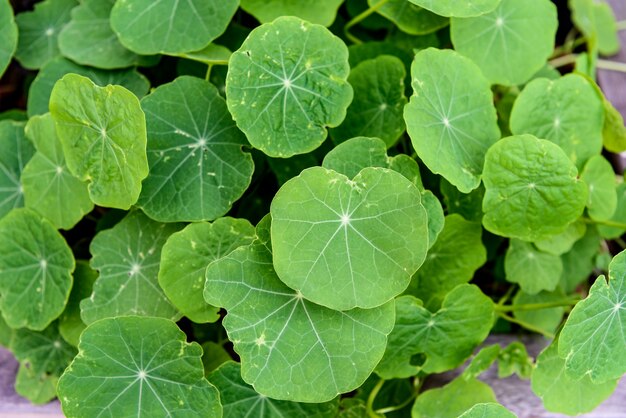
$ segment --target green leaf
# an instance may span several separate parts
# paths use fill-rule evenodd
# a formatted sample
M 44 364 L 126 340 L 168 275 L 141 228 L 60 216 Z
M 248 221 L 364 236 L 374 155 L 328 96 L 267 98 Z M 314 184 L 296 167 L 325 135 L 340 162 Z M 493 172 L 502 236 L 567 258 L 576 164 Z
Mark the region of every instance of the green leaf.
M 421 371 L 428 373 L 437 373 L 452 369 L 458 366 L 470 356 L 474 348 L 486 338 L 493 323 L 494 315 L 493 303 L 474 285 L 462 284 L 453 289 L 444 299 L 441 309 L 436 312 L 432 312 L 423 307 L 419 300 L 411 296 L 402 296 L 396 300 L 396 323 L 392 332 L 383 358 L 376 368 L 376 372 L 384 379 L 411 377 Z M 423 364 L 413 364 L 413 359 L 419 354 L 423 354 L 427 357 Z M 454 344 L 448 343 L 454 340 Z
M 114 85 L 99 87 L 86 77 L 70 73 L 56 83 L 50 96 L 50 109 L 70 172 L 83 181 L 89 181 L 89 195 L 96 205 L 127 209 L 137 201 L 141 188 L 141 182 L 148 174 L 148 164 L 146 154 L 146 127 L 145 116 L 135 95 L 123 87 Z
M 0 0 L 0 77 L 3 74 L 10 62 L 12 57 L 16 50 L 18 42 L 18 28 L 15 22 L 11 3 L 7 0 Z
M 516 238 L 526 241 L 536 241 L 564 231 L 568 225 L 582 214 L 587 198 L 586 185 L 577 178 L 577 170 L 561 148 L 549 141 L 537 138 L 531 135 L 518 135 L 502 139 L 489 149 L 486 156 L 483 179 L 486 191 L 483 202 L 483 225 L 491 232 L 505 237 Z
M 574 379 L 580 379 L 588 375 L 593 383 L 600 383 L 620 378 L 626 371 L 626 251 L 615 256 L 609 266 L 609 281 L 602 275 L 593 284 L 586 299 L 578 303 L 570 313 L 559 337 L 558 350 L 559 356 L 565 359 L 566 372 Z
M 137 204 L 153 219 L 165 222 L 211 220 L 224 215 L 249 186 L 254 166 L 251 155 L 241 149 L 247 143 L 245 137 L 236 127 L 229 114 L 225 103 L 214 86 L 207 81 L 183 75 L 171 83 L 160 86 L 142 100 L 141 105 L 146 115 L 150 174 L 143 182 L 141 195 Z
M 467 221 L 457 214 L 446 216 L 444 226 L 435 243 L 428 253 L 426 260 L 414 276 L 407 292 L 423 300 L 426 307 L 431 310 L 436 310 L 447 293 L 458 285 L 469 282 L 477 269 L 487 261 L 487 253 L 481 239 L 482 231 L 480 224 Z
M 603 139 L 603 144 L 606 149 L 611 152 L 618 153 L 626 150 L 626 128 L 623 117 L 619 111 L 607 100 L 602 95 L 605 114 L 604 124 L 602 133 Z
M 587 374 L 580 379 L 575 379 L 569 376 L 565 369 L 565 361 L 558 356 L 557 342 L 554 342 L 538 356 L 536 366 L 532 374 L 531 387 L 533 392 L 542 399 L 544 408 L 548 411 L 562 413 L 569 415 L 576 415 L 593 411 L 594 409 L 614 392 L 618 380 L 613 379 L 602 383 L 594 383 Z
M 461 377 L 466 380 L 478 378 L 477 377 L 481 374 L 489 369 L 496 360 L 497 360 L 501 350 L 500 346 L 496 344 L 484 347 L 471 359 L 470 364 L 465 368 L 461 374 Z
M 14 331 L 6 322 L 2 316 L 0 314 L 0 346 L 4 347 L 9 348 L 11 339 L 12 339 Z
M 330 132 L 335 142 L 342 142 L 350 138 L 364 135 L 381 138 L 386 144 L 387 148 L 393 146 L 406 130 L 403 115 L 403 109 L 406 103 L 404 80 L 406 76 L 404 65 L 398 58 L 388 55 L 382 55 L 374 59 L 363 61 L 351 70 L 348 80 L 355 92 L 353 100 L 347 110 L 346 116 L 341 125 Z
M 37 212 L 49 220 L 57 228 L 69 230 L 93 209 L 94 205 L 89 196 L 87 184 L 75 177 L 69 172 L 61 144 L 57 136 L 53 120 L 49 113 L 42 116 L 35 116 L 30 119 L 25 129 L 26 134 L 33 142 L 37 150 L 35 154 L 24 168 L 21 178 L 23 187 L 25 206 Z
M 53 400 L 57 395 L 56 389 L 58 376 L 50 375 L 46 373 L 36 374 L 31 371 L 20 363 L 14 384 L 15 392 L 21 396 L 27 399 L 34 405 L 45 404 Z
M 58 37 L 60 32 L 70 19 L 70 12 L 79 3 L 75 0 L 47 0 L 36 4 L 33 11 L 20 13 L 16 16 L 15 20 L 19 29 L 19 38 L 15 57 L 24 68 L 31 69 L 39 69 L 50 60 L 59 55 Z
M 422 203 L 426 210 L 428 221 L 429 249 L 433 247 L 437 240 L 445 225 L 445 220 L 443 208 L 438 198 L 429 190 L 424 190 L 422 193 Z
M 329 27 L 335 19 L 339 7 L 343 2 L 343 0 L 241 0 L 241 8 L 253 16 L 262 23 L 268 23 L 282 16 L 295 16 L 312 23 L 318 24 Z
M 428 418 L 432 417 L 443 418 L 457 418 L 468 409 L 477 404 L 482 403 L 488 403 L 497 402 L 492 389 L 487 384 L 475 379 L 465 380 L 459 377 L 443 387 L 429 390 L 420 395 L 415 403 L 411 412 L 411 418 Z
M 72 20 L 64 27 L 59 36 L 59 48 L 64 56 L 79 64 L 106 69 L 122 68 L 144 63 L 146 59 L 130 51 L 121 44 L 110 26 L 109 17 L 116 0 L 83 0 L 71 13 Z
M 286 157 L 311 151 L 317 148 L 327 136 L 326 126 L 334 127 L 339 125 L 345 117 L 347 108 L 352 99 L 353 90 L 346 80 L 349 72 L 348 51 L 344 43 L 323 26 L 311 24 L 294 17 L 281 17 L 271 23 L 262 25 L 253 30 L 237 51 L 231 56 L 226 83 L 226 94 L 228 107 L 239 128 L 245 133 L 252 146 L 273 157 Z
M 532 134 L 539 138 L 550 140 L 561 147 L 580 170 L 589 158 L 599 154 L 602 148 L 602 131 L 604 119 L 604 110 L 602 102 L 593 88 L 584 77 L 574 74 L 570 74 L 554 81 L 542 78 L 536 79 L 528 83 L 515 102 L 511 116 L 510 123 L 512 134 Z
M 87 325 L 82 321 L 80 314 L 80 302 L 90 296 L 93 290 L 93 285 L 98 276 L 97 272 L 91 268 L 86 261 L 78 260 L 76 263 L 76 268 L 73 275 L 73 285 L 66 308 L 59 318 L 59 331 L 64 340 L 74 346 L 78 346 L 80 335 Z
M 208 65 L 223 64 L 228 64 L 228 62 L 232 53 L 229 49 L 223 46 L 214 44 L 210 44 L 201 50 L 181 53 L 177 55 L 183 58 L 203 63 Z
M 388 158 L 388 168 L 401 174 L 417 187 L 422 193 L 425 191 L 422 182 L 420 171 L 419 167 L 415 159 L 412 158 L 405 154 L 399 154 Z
M 443 200 L 448 214 L 452 214 L 456 213 L 462 216 L 466 219 L 473 222 L 481 222 L 483 215 L 482 206 L 485 190 L 482 184 L 477 188 L 468 193 L 463 193 L 443 178 L 440 182 L 440 191 L 443 196 Z
M 558 23 L 556 6 L 549 0 L 528 0 L 521 2 L 514 0 L 502 0 L 495 10 L 477 17 L 451 19 L 451 37 L 453 45 L 458 52 L 472 59 L 481 69 L 488 80 L 494 84 L 512 85 L 524 83 L 543 67 L 553 51 Z
M 543 290 L 554 291 L 559 283 L 563 268 L 561 258 L 557 255 L 546 253 L 536 249 L 533 244 L 516 239 L 511 239 L 505 256 L 504 267 L 507 281 L 514 283 L 518 283 L 523 291 L 529 294 L 536 294 Z
M 5 120 L 10 120 L 18 122 L 21 121 L 26 121 L 28 120 L 28 116 L 27 116 L 25 111 L 21 109 L 11 109 L 1 112 L 0 113 L 0 121 Z
M 202 350 L 198 343 L 185 343 L 185 334 L 171 321 L 161 318 L 137 317 L 120 317 L 101 320 L 87 327 L 81 337 L 78 355 L 59 380 L 58 389 L 59 397 L 65 415 L 79 418 L 103 415 L 120 417 L 125 416 L 222 417 L 218 390 L 204 379 L 201 358 Z
M 327 402 L 342 393 L 358 388 L 370 374 L 382 356 L 394 322 L 394 305 L 392 301 L 376 308 L 365 310 L 335 311 L 313 303 L 303 298 L 301 293 L 289 288 L 279 280 L 272 266 L 272 255 L 266 227 L 257 227 L 258 242 L 246 247 L 240 247 L 225 257 L 209 265 L 204 296 L 209 304 L 223 307 L 228 311 L 223 324 L 242 362 L 242 378 L 258 392 L 271 398 L 304 402 Z M 286 369 L 290 378 L 285 380 Z
M 500 351 L 498 358 L 498 378 L 502 379 L 510 376 L 516 373 L 520 379 L 529 379 L 533 369 L 533 359 L 528 354 L 525 346 L 522 342 L 516 341 L 511 343 L 504 349 Z
M 82 321 L 89 324 L 99 319 L 124 315 L 132 315 L 151 316 L 178 319 L 179 314 L 176 308 L 171 304 L 158 284 L 157 278 L 162 247 L 171 234 L 181 229 L 182 224 L 161 224 L 151 220 L 140 211 L 133 211 L 111 229 L 101 231 L 95 236 L 90 245 L 91 259 L 91 267 L 99 271 L 99 277 L 94 283 L 91 297 L 83 300 L 80 304 Z
M 477 66 L 468 59 L 451 50 L 439 50 L 430 48 L 417 53 L 411 68 L 413 94 L 408 105 L 404 108 L 404 116 L 407 126 L 407 130 L 418 156 L 434 174 L 440 174 L 462 192 L 467 193 L 479 186 L 485 154 L 488 148 L 500 138 L 496 112 L 493 102 L 493 96 L 488 83 Z
M 323 403 L 299 403 L 272 399 L 258 393 L 241 378 L 241 367 L 239 363 L 228 361 L 207 377 L 209 381 L 216 386 L 220 393 L 220 400 L 222 404 L 225 418 L 238 418 L 246 416 L 252 418 L 296 417 L 319 418 L 335 418 L 338 411 L 339 397 L 332 401 Z
M 431 33 L 448 26 L 449 20 L 422 7 L 416 6 L 421 2 L 418 0 L 414 1 L 398 0 L 390 0 L 377 10 L 378 13 L 395 23 L 398 29 L 409 34 L 416 35 L 423 35 Z M 378 0 L 368 0 L 368 5 L 373 8 L 378 2 Z M 489 1 L 500 1 L 498 0 L 486 0 Z
M 71 73 L 82 75 L 89 78 L 95 83 L 100 86 L 105 86 L 109 84 L 116 84 L 124 86 L 136 95 L 140 97 L 147 93 L 150 86 L 149 82 L 146 77 L 138 73 L 135 69 L 131 69 L 111 71 L 105 71 L 87 67 L 80 66 L 62 57 L 58 57 L 48 62 L 39 72 L 30 87 L 28 95 L 28 101 L 27 108 L 29 117 L 40 114 L 44 114 L 48 112 L 50 95 L 55 84 L 59 80 L 66 74 Z
M 591 218 L 595 220 L 602 221 L 610 219 L 616 211 L 617 205 L 616 180 L 614 171 L 611 165 L 605 158 L 600 155 L 596 155 L 589 159 L 581 173 L 580 177 L 588 187 L 588 200 L 586 205 L 588 209 L 588 213 Z
M 189 225 L 182 230 L 171 235 L 163 247 L 161 255 L 161 264 L 158 274 L 159 284 L 172 303 L 186 316 L 195 322 L 214 322 L 219 319 L 218 308 L 208 305 L 202 296 L 205 280 L 205 270 L 210 263 L 227 255 L 235 249 L 241 246 L 250 244 L 255 237 L 254 227 L 245 219 L 221 218 L 212 223 L 194 223 Z
M 565 310 L 562 306 L 552 308 L 529 310 L 514 310 L 512 315 L 516 318 L 539 329 L 543 330 L 548 333 L 555 333 L 562 321 Z M 537 304 L 555 302 L 566 300 L 566 296 L 562 289 L 557 288 L 555 291 L 551 292 L 542 291 L 533 295 L 527 294 L 522 291 L 518 291 L 513 299 L 513 309 L 516 305 Z
M 562 232 L 558 234 L 552 235 L 544 239 L 534 241 L 534 245 L 540 250 L 547 253 L 557 255 L 561 255 L 570 251 L 576 242 L 584 236 L 587 230 L 587 226 L 585 222 L 581 220 L 578 220 L 568 225 L 568 227 Z
M 338 145 L 326 154 L 322 163 L 322 167 L 332 170 L 344 175 L 349 178 L 353 178 L 363 169 L 369 167 L 376 167 L 389 168 L 389 158 L 387 155 L 386 144 L 380 138 L 366 137 L 354 137 Z
M 616 185 L 617 205 L 612 217 L 608 220 L 610 221 L 623 224 L 626 223 L 626 183 L 622 182 Z M 598 230 L 603 238 L 608 239 L 613 239 L 621 236 L 625 232 L 625 228 L 602 225 L 598 225 Z
M 576 27 L 579 28 L 588 43 L 594 45 L 602 55 L 613 55 L 619 52 L 620 44 L 616 24 L 616 20 L 610 5 L 603 2 L 596 2 L 592 0 L 570 0 L 568 4 L 572 13 L 571 18 Z
M 595 265 L 594 260 L 595 256 L 599 252 L 602 240 L 596 227 L 589 225 L 584 236 L 573 245 L 571 250 L 561 256 L 564 267 L 560 287 L 567 293 L 573 292 L 581 282 L 585 281 L 591 274 Z
M 514 414 L 502 405 L 495 403 L 480 403 L 475 405 L 458 417 L 461 418 L 517 418 L 517 415 Z
M 190 0 L 183 2 L 176 0 L 122 0 L 115 3 L 110 16 L 111 27 L 123 45 L 127 48 L 137 53 L 146 55 L 159 53 L 174 54 L 200 50 L 223 33 L 238 7 L 239 0 Z
M 73 254 L 64 239 L 51 223 L 29 209 L 22 208 L 13 210 L 0 220 L 0 284 L 0 309 L 8 325 L 13 328 L 26 327 L 33 330 L 42 330 L 61 314 L 68 300 L 72 283 L 72 272 L 75 266 Z
M 220 366 L 226 362 L 232 360 L 231 356 L 225 347 L 221 344 L 216 343 L 212 341 L 208 341 L 202 344 L 203 354 L 202 359 L 205 375 L 215 370 Z M 229 342 L 225 342 L 226 344 Z
M 272 221 L 272 241 L 274 256 L 274 267 L 281 280 L 313 302 L 335 309 L 346 310 L 356 307 L 371 308 L 381 305 L 400 293 L 408 286 L 411 276 L 424 261 L 428 245 L 427 215 L 416 187 L 400 174 L 383 168 L 365 168 L 351 180 L 339 173 L 319 167 L 303 170 L 300 175 L 284 184 L 274 197 L 271 207 Z
M 26 164 L 31 158 L 35 152 L 33 145 L 26 137 L 24 131 L 25 123 L 6 120 L 0 122 L 0 161 L 0 219 L 13 209 L 24 205 L 23 188 L 20 181 L 21 174 Z
M 346 397 L 341 399 L 340 404 L 340 411 L 336 418 L 362 418 L 367 416 L 367 407 L 365 401 L 361 399 L 357 398 L 350 398 Z
M 494 10 L 500 2 L 500 0 L 475 0 L 467 2 L 461 2 L 453 0 L 409 0 L 410 2 L 427 9 L 441 16 L 468 17 L 479 16 Z

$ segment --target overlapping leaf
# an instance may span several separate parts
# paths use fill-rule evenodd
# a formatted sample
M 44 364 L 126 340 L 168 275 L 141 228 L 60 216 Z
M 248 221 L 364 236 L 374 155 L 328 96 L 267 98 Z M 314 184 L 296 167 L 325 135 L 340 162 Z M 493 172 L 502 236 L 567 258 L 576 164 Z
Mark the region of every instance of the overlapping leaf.
M 76 264 L 76 268 L 73 274 L 73 284 L 69 299 L 65 309 L 59 318 L 58 324 L 59 332 L 65 341 L 74 346 L 78 346 L 80 335 L 87 325 L 82 320 L 80 314 L 80 302 L 90 296 L 93 290 L 93 285 L 98 276 L 97 272 L 91 268 L 87 262 L 82 260 L 77 260 Z
M 443 387 L 429 390 L 420 395 L 414 405 L 411 412 L 412 418 L 428 418 L 432 417 L 445 418 L 457 418 L 467 410 L 477 404 L 484 403 L 493 403 L 497 401 L 494 393 L 490 386 L 483 382 L 475 379 L 465 380 L 461 378 L 457 378 Z
M 15 22 L 11 3 L 7 0 L 0 0 L 0 76 L 4 73 L 17 47 L 18 39 L 18 28 Z
M 35 152 L 33 145 L 26 137 L 24 131 L 25 124 L 21 122 L 16 122 L 9 120 L 5 120 L 0 122 L 0 159 L 0 219 L 14 208 L 24 206 L 23 188 L 20 181 L 22 171 Z
M 478 16 L 490 12 L 496 8 L 500 2 L 500 0 L 476 0 L 465 2 L 461 2 L 453 0 L 408 0 L 412 3 L 416 4 L 442 16 L 469 17 Z
M 504 267 L 507 281 L 519 284 L 521 289 L 526 293 L 531 294 L 535 294 L 543 290 L 554 291 L 558 284 L 563 270 L 561 258 L 557 255 L 546 253 L 538 250 L 530 243 L 515 239 L 511 239 L 505 257 Z
M 503 406 L 499 404 L 495 403 L 480 403 L 475 405 L 471 408 L 458 417 L 461 418 L 516 418 L 517 416 Z
M 241 0 L 241 8 L 255 17 L 262 23 L 268 23 L 281 16 L 295 16 L 312 23 L 320 24 L 324 26 L 330 26 L 335 19 L 339 7 L 343 2 L 343 0 Z
M 389 0 L 376 11 L 393 22 L 401 30 L 409 34 L 416 35 L 425 35 L 436 31 L 448 25 L 450 20 L 415 4 L 420 1 L 394 0 Z M 369 7 L 375 7 L 379 0 L 368 0 Z M 495 0 L 486 0 L 490 2 Z
M 589 216 L 595 220 L 601 221 L 611 219 L 617 208 L 617 198 L 615 173 L 612 166 L 604 157 L 597 155 L 590 158 L 587 162 L 581 173 L 581 178 L 588 187 L 588 196 L 587 207 Z

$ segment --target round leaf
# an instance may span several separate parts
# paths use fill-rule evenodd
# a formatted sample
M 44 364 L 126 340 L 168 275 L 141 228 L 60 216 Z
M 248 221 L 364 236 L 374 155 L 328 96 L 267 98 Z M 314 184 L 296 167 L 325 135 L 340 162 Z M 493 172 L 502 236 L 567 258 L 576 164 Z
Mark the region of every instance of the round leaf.
M 449 21 L 448 19 L 416 5 L 420 0 L 413 1 L 413 5 L 411 1 L 403 0 L 389 0 L 381 7 L 376 11 L 396 24 L 399 29 L 409 34 L 416 35 L 425 35 L 436 31 L 448 25 Z M 368 0 L 368 6 L 375 7 L 379 0 Z M 498 0 L 486 0 L 489 1 L 500 1 Z
M 18 28 L 15 22 L 11 3 L 7 0 L 0 0 L 0 76 L 3 74 L 9 64 L 17 46 L 18 40 Z
M 99 415 L 119 417 L 127 416 L 212 417 L 222 417 L 217 389 L 205 380 L 201 360 L 202 348 L 196 343 L 186 343 L 184 333 L 171 321 L 161 318 L 120 317 L 101 320 L 88 327 L 81 336 L 78 355 L 67 369 L 59 381 L 58 391 L 65 416 L 92 418 Z
M 237 52 L 231 56 L 226 82 L 226 94 L 228 107 L 239 128 L 244 132 L 252 145 L 272 157 L 286 157 L 315 150 L 327 136 L 326 126 L 337 127 L 343 120 L 353 95 L 352 89 L 346 80 L 349 72 L 347 47 L 342 41 L 321 25 L 314 25 L 294 17 L 282 17 L 269 24 L 265 24 L 253 30 Z
M 535 294 L 543 290 L 551 291 L 556 289 L 560 279 L 563 269 L 563 265 L 560 256 L 543 252 L 536 249 L 533 244 L 515 239 L 511 239 L 505 256 L 504 267 L 507 281 L 519 284 L 521 289 L 528 294 Z
M 399 173 L 381 168 L 365 168 L 352 180 L 341 174 L 317 166 L 303 171 L 300 175 L 284 184 L 275 196 L 271 204 L 272 224 L 271 230 L 275 269 L 280 279 L 290 287 L 299 291 L 309 300 L 333 309 L 346 310 L 356 307 L 371 308 L 381 305 L 400 293 L 408 286 L 411 276 L 424 261 L 428 245 L 427 217 L 417 188 Z
M 377 167 L 388 168 L 389 158 L 387 155 L 386 145 L 380 138 L 360 137 L 354 137 L 338 145 L 326 154 L 322 163 L 322 167 L 335 171 L 344 175 L 349 178 L 353 178 L 363 169 L 367 167 Z
M 556 255 L 561 255 L 571 250 L 575 243 L 581 239 L 585 234 L 587 230 L 587 225 L 583 220 L 579 220 L 568 225 L 568 227 L 562 232 L 558 234 L 552 235 L 545 239 L 534 241 L 534 245 L 540 250 L 544 252 Z
M 25 136 L 24 129 L 24 123 L 7 120 L 0 122 L 0 219 L 14 208 L 20 207 L 24 205 L 23 188 L 20 181 L 21 174 L 26 164 L 31 158 L 35 152 L 33 145 Z
M 496 8 L 500 2 L 500 0 L 475 0 L 469 1 L 447 0 L 409 0 L 410 2 L 427 9 L 441 16 L 470 17 L 477 16 L 490 12 Z
M 269 23 L 279 17 L 288 15 L 298 17 L 309 22 L 326 26 L 330 26 L 335 19 L 339 7 L 343 2 L 343 0 L 241 0 L 241 8 L 256 18 L 262 23 Z
M 411 413 L 412 418 L 427 418 L 431 417 L 446 418 L 457 418 L 468 409 L 479 403 L 492 403 L 497 401 L 494 393 L 490 386 L 483 382 L 476 379 L 472 379 L 466 380 L 462 378 L 457 378 L 445 386 L 438 388 L 429 390 L 420 395 L 414 404 Z
M 617 198 L 615 173 L 610 163 L 603 157 L 598 155 L 590 158 L 587 162 L 581 174 L 581 178 L 588 187 L 588 200 L 586 205 L 588 209 L 589 216 L 594 220 L 603 221 L 610 219 L 617 209 Z

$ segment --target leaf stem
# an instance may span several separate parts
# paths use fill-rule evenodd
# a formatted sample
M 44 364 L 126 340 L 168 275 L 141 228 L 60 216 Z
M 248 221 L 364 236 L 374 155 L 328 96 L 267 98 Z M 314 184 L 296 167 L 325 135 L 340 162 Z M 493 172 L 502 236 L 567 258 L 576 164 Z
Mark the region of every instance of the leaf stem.
M 210 65 L 207 65 L 207 70 L 205 76 L 205 80 L 208 81 L 210 80 L 210 76 L 212 68 L 212 65 L 208 64 Z
M 367 413 L 370 418 L 381 418 L 373 409 L 373 405 L 376 398 L 381 389 L 385 382 L 385 379 L 380 379 L 373 388 L 368 397 L 366 404 L 366 409 Z
M 510 286 L 507 290 L 505 294 L 499 299 L 496 306 L 496 310 L 498 310 L 498 307 L 502 307 L 509 299 L 516 287 L 514 286 Z
M 626 30 L 626 20 L 621 20 L 616 22 L 616 30 L 619 31 Z
M 601 69 L 613 71 L 626 73 L 626 63 L 618 62 L 602 59 L 598 59 L 596 62 L 596 67 Z
M 374 412 L 381 415 L 392 412 L 401 410 L 411 403 L 417 396 L 425 379 L 416 377 L 413 386 L 413 390 L 411 395 L 401 403 L 397 405 L 380 408 Z
M 595 220 L 589 218 L 583 217 L 579 219 L 586 223 L 591 224 L 601 225 L 605 226 L 618 228 L 626 230 L 626 223 L 624 223 L 608 220 L 603 221 Z
M 568 65 L 575 63 L 577 58 L 577 54 L 570 53 L 553 59 L 548 62 L 548 64 L 555 68 L 559 68 Z
M 540 303 L 534 303 L 502 306 L 500 305 L 495 305 L 495 310 L 498 312 L 525 311 L 528 311 L 544 309 L 559 307 L 570 306 L 574 305 L 580 301 L 580 299 L 565 299 L 563 300 Z
M 356 44 L 360 44 L 363 42 L 355 36 L 348 31 L 354 26 L 362 21 L 385 5 L 389 0 L 379 0 L 378 2 L 367 9 L 350 20 L 344 27 L 344 33 L 347 38 L 352 42 Z
M 548 338 L 553 339 L 555 335 L 533 325 L 526 322 L 513 317 L 502 312 L 497 311 L 497 315 L 509 322 L 517 324 L 529 330 L 543 335 Z

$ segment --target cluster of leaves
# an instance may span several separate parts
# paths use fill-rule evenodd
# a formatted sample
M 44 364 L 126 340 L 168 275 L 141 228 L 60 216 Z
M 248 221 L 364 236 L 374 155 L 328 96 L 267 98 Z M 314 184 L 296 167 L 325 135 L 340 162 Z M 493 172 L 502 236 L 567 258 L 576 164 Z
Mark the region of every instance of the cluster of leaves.
M 557 7 L 549 0 L 318 0 L 314 1 L 266 0 L 45 0 L 16 16 L 8 0 L 0 0 L 0 74 L 14 58 L 23 68 L 38 71 L 29 87 L 26 112 L 15 109 L 0 114 L 0 339 L 21 361 L 15 389 L 37 404 L 59 396 L 66 416 L 312 416 L 513 417 L 477 377 L 497 361 L 502 378 L 515 373 L 528 379 L 548 410 L 576 414 L 591 410 L 612 393 L 626 366 L 626 252 L 611 260 L 606 243 L 626 232 L 626 187 L 601 152 L 626 151 L 625 123 L 593 81 L 600 55 L 618 50 L 615 19 L 606 4 L 587 0 L 569 1 L 573 27 L 556 49 Z M 554 339 L 534 363 L 521 343 L 483 347 L 459 378 L 440 388 L 421 391 L 426 377 L 462 366 L 493 329 L 511 329 L 511 323 Z M 553 65 L 576 65 L 564 76 Z M 590 274 L 607 271 L 587 289 Z

